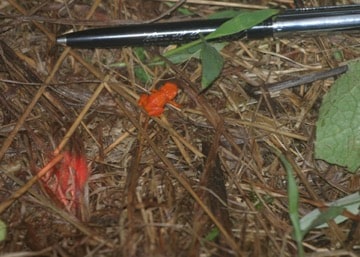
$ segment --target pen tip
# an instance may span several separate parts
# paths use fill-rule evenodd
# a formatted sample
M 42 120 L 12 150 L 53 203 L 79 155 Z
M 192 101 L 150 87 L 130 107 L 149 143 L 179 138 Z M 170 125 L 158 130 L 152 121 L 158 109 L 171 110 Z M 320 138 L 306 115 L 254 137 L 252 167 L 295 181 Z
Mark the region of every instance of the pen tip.
M 67 40 L 66 37 L 62 36 L 61 36 L 57 38 L 56 41 L 57 44 L 66 45 Z

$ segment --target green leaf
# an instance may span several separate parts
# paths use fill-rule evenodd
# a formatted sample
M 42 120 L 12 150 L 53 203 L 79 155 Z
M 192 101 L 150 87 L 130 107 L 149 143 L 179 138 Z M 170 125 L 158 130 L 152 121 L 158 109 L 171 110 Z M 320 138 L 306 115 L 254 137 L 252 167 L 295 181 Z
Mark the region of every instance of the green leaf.
M 231 35 L 231 34 L 240 32 L 258 24 L 270 17 L 278 13 L 278 10 L 272 9 L 267 9 L 263 10 L 248 12 L 244 12 L 238 15 L 221 25 L 217 30 L 210 34 L 205 37 L 206 40 Z M 201 48 L 201 44 L 202 40 L 199 39 L 169 51 L 164 54 L 164 56 L 173 62 L 178 63 L 183 62 L 195 56 L 199 52 Z M 219 48 L 223 48 L 227 43 L 217 43 L 212 45 L 219 50 Z
M 294 231 L 294 238 L 297 243 L 298 249 L 298 257 L 304 257 L 304 250 L 302 244 L 303 234 L 300 227 L 300 219 L 298 210 L 299 200 L 299 196 L 298 189 L 294 175 L 294 171 L 292 165 L 286 156 L 280 150 L 273 146 L 272 147 L 273 150 L 279 158 L 282 164 L 286 171 L 287 175 L 288 190 L 289 212 L 290 219 L 292 223 Z
M 223 67 L 223 59 L 219 52 L 221 48 L 225 46 L 225 44 L 213 44 L 214 47 L 208 42 L 203 41 L 211 40 L 235 34 L 250 28 L 260 23 L 278 13 L 280 11 L 273 9 L 267 9 L 265 10 L 261 10 L 250 12 L 243 12 L 221 25 L 217 30 L 203 38 L 184 45 L 165 53 L 164 56 L 174 63 L 181 63 L 193 57 L 198 57 L 200 52 L 200 58 L 203 66 L 202 69 L 202 89 L 207 88 L 219 75 Z M 155 59 L 151 64 L 160 64 L 159 60 Z M 233 12 L 219 15 L 233 15 Z
M 200 58 L 202 63 L 202 78 L 201 85 L 202 83 L 202 88 L 207 88 L 219 75 L 222 69 L 224 61 L 220 53 L 213 47 L 209 44 L 204 41 L 202 47 L 200 54 Z
M 258 24 L 274 15 L 278 13 L 279 11 L 275 9 L 266 9 L 250 12 L 244 12 L 229 20 L 224 23 L 215 31 L 205 37 L 206 40 L 218 38 L 238 33 L 245 30 L 250 28 Z
M 295 234 L 295 237 L 297 241 L 301 241 L 302 237 L 300 231 L 300 227 L 298 210 L 299 198 L 298 188 L 295 179 L 293 175 L 294 171 L 292 166 L 284 154 L 280 154 L 279 157 L 287 173 L 288 192 L 289 208 L 289 215 L 293 225 Z
M 145 49 L 142 47 L 137 47 L 133 48 L 133 50 L 135 54 L 139 60 L 144 61 L 147 59 L 146 56 Z
M 359 84 L 360 78 L 360 62 L 349 64 L 349 68 L 348 72 L 340 77 L 333 85 L 324 98 L 319 112 L 319 116 L 316 127 L 315 158 L 324 160 L 330 163 L 347 167 L 350 172 L 356 172 L 360 166 L 360 88 Z
M 213 241 L 219 236 L 220 232 L 218 228 L 216 227 L 214 228 L 206 235 L 205 240 L 208 241 Z
M 199 54 L 201 49 L 201 46 L 198 41 L 193 42 L 171 50 L 165 53 L 164 52 L 164 57 L 168 58 L 170 61 L 176 64 L 184 62 L 194 57 L 195 58 L 199 58 Z
M 196 58 L 199 59 L 200 57 L 200 52 L 202 48 L 202 44 L 197 43 L 189 47 L 188 44 L 167 52 L 163 55 L 167 58 L 172 62 L 176 64 L 185 62 L 186 61 L 192 58 Z M 211 45 L 218 51 L 222 51 L 220 50 L 228 44 L 227 42 L 224 42 L 220 43 L 211 43 Z
M 333 56 L 333 57 L 337 62 L 341 62 L 344 61 L 344 55 L 342 51 L 343 50 L 336 50 L 338 51 L 334 51 Z
M 134 67 L 134 71 L 136 78 L 138 78 L 142 83 L 146 83 L 151 82 L 152 78 L 151 77 L 146 71 L 143 67 L 139 66 L 135 66 L 137 67 Z M 135 47 L 133 50 L 138 59 L 143 62 L 147 60 L 145 49 L 142 47 Z
M 355 193 L 342 198 L 328 204 L 329 208 L 323 211 L 321 211 L 317 208 L 305 215 L 300 221 L 300 225 L 302 232 L 304 235 L 310 230 L 314 228 L 318 229 L 328 227 L 326 222 L 333 219 L 337 225 L 338 224 L 347 220 L 347 217 L 341 215 L 345 209 L 355 215 L 359 215 L 360 199 L 360 192 Z
M 145 83 L 150 83 L 152 79 L 150 75 L 146 72 L 147 71 L 140 66 L 136 66 L 138 67 L 134 67 L 134 69 L 135 77 L 139 79 L 142 83 L 147 84 Z
M 6 225 L 1 219 L 0 222 L 0 242 L 5 240 L 6 239 L 7 229 Z
M 327 210 L 322 212 L 318 209 L 316 209 L 307 215 L 303 217 L 300 221 L 300 225 L 302 232 L 303 235 L 305 236 L 311 229 L 316 228 L 321 228 L 325 227 L 326 223 L 327 222 L 337 217 L 341 217 L 339 215 L 343 212 L 344 208 L 335 206 L 330 206 Z

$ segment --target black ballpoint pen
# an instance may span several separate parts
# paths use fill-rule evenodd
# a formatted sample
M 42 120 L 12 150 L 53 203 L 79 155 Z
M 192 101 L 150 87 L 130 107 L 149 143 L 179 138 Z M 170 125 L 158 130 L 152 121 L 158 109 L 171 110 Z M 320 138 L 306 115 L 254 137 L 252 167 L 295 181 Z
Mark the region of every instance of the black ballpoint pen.
M 205 20 L 189 20 L 173 22 L 167 22 L 127 25 L 93 29 L 81 31 L 65 34 L 57 38 L 57 43 L 60 44 L 78 48 L 115 48 L 125 46 L 169 45 L 189 42 L 200 38 L 200 35 L 206 35 L 214 31 L 223 23 L 230 19 L 209 19 Z M 275 16 L 247 30 L 223 40 L 237 39 L 245 37 L 251 39 L 255 39 L 276 36 L 276 37 L 291 34 L 311 34 L 321 32 L 334 32 L 360 29 L 360 5 L 347 5 L 343 6 L 334 6 L 307 8 L 293 9 L 286 10 Z

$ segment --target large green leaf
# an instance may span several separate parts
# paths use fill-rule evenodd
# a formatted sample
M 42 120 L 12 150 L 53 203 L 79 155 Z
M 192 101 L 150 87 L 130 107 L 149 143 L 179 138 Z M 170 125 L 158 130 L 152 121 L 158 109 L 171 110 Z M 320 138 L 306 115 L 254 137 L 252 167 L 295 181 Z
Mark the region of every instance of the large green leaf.
M 330 163 L 347 167 L 349 171 L 356 172 L 360 166 L 360 88 L 359 84 L 360 80 L 360 62 L 349 64 L 349 68 L 348 72 L 337 79 L 329 91 L 324 98 L 319 112 L 319 116 L 316 127 L 315 157 L 326 161 Z
M 261 10 L 249 12 L 245 12 L 241 13 L 228 21 L 222 24 L 217 30 L 210 34 L 205 37 L 206 40 L 210 39 L 214 39 L 234 34 L 250 28 L 262 22 L 272 16 L 279 12 L 275 9 L 264 9 L 266 10 Z M 183 56 L 187 54 L 187 56 L 195 53 L 200 47 L 203 40 L 199 39 L 169 51 L 163 55 L 168 58 L 172 58 L 176 59 L 177 55 Z M 222 13 L 219 17 L 223 17 Z
M 273 9 L 266 9 L 250 12 L 245 12 L 241 13 L 223 24 L 213 32 L 205 37 L 206 40 L 214 39 L 223 37 L 238 33 L 245 30 L 250 28 L 258 24 L 276 14 L 280 11 L 279 10 Z
M 226 44 L 213 41 L 215 39 L 221 38 L 233 35 L 250 28 L 260 23 L 278 13 L 280 10 L 272 9 L 264 9 L 266 10 L 261 10 L 249 12 L 242 12 L 239 14 L 236 12 L 231 12 L 219 13 L 213 17 L 230 17 L 236 14 L 237 15 L 224 23 L 215 31 L 204 38 L 194 41 L 171 50 L 162 55 L 174 63 L 180 63 L 194 57 L 196 58 L 200 58 L 203 66 L 202 77 L 202 87 L 205 88 L 209 86 L 219 75 L 223 66 L 223 60 L 219 52 Z M 157 58 L 150 64 L 161 64 L 164 63 Z

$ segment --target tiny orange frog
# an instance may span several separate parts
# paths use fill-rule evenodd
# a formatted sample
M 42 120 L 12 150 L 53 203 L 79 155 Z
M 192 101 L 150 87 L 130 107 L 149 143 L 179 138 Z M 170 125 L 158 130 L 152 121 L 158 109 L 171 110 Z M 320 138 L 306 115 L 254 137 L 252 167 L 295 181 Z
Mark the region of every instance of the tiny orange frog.
M 150 95 L 144 94 L 141 95 L 139 99 L 138 104 L 145 109 L 147 113 L 151 116 L 159 116 L 163 113 L 164 109 L 164 106 L 168 103 L 169 103 L 177 107 L 178 107 L 178 104 L 172 101 L 176 96 L 178 92 L 178 88 L 176 84 L 171 82 L 167 82 L 158 90 L 153 90 L 151 94 Z

